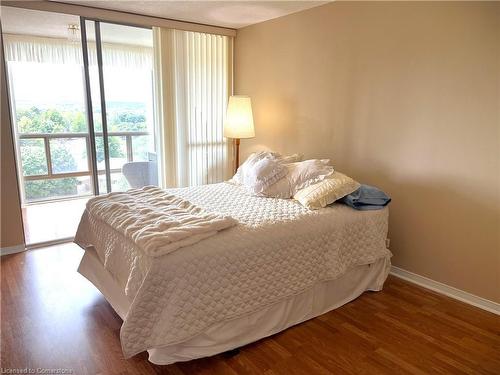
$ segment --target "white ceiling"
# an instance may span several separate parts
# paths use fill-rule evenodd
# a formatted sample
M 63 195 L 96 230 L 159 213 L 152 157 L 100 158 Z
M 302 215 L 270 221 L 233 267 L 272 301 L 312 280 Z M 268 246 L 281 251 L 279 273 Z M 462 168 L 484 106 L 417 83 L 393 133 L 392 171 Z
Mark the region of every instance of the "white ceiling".
M 225 27 L 238 28 L 324 4 L 327 1 L 213 1 L 209 0 L 201 1 L 117 1 L 113 0 L 101 1 L 88 0 L 84 1 L 64 1 L 91 6 L 174 19 Z M 68 38 L 68 24 L 79 25 L 79 17 L 74 15 L 31 10 L 21 8 L 1 6 L 2 25 L 4 33 L 41 36 L 57 38 Z M 151 46 L 152 42 L 151 30 L 146 29 L 126 27 L 111 24 L 101 23 L 101 29 L 102 41 L 107 42 Z M 88 21 L 87 30 L 87 40 L 94 40 L 93 22 Z
M 57 13 L 38 11 L 12 7 L 2 7 L 2 28 L 4 33 L 11 34 L 31 35 L 55 38 L 69 38 L 68 25 L 72 24 L 79 26 L 80 22 L 79 16 Z M 106 23 L 101 23 L 101 35 L 103 42 L 117 43 L 147 46 L 152 47 L 153 43 L 152 36 L 152 30 Z M 87 39 L 91 41 L 95 40 L 94 21 L 87 21 Z
M 67 37 L 67 28 L 69 24 L 79 24 L 79 17 L 77 16 L 64 14 L 26 10 L 21 8 L 9 7 L 2 6 L 1 10 L 2 22 L 2 29 L 4 33 L 11 34 L 17 34 L 43 36 L 52 37 Z
M 133 13 L 192 22 L 236 29 L 321 5 L 330 1 L 265 1 L 261 0 L 247 1 L 214 1 L 210 0 L 200 1 L 176 1 L 164 0 L 150 1 L 82 0 L 77 1 L 69 0 L 64 0 L 59 2 L 71 3 L 95 7 L 129 12 Z

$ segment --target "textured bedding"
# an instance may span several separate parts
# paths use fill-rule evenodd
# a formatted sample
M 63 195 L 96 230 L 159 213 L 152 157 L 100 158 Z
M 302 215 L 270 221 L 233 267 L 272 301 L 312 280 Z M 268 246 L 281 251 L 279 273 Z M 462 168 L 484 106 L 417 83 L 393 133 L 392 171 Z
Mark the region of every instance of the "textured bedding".
M 391 254 L 384 246 L 387 233 L 388 210 L 358 212 L 344 205 L 335 205 L 319 210 L 308 210 L 294 200 L 257 197 L 248 195 L 242 187 L 226 183 L 179 189 L 168 189 L 169 193 L 176 195 L 209 212 L 234 218 L 238 224 L 198 243 L 178 249 L 164 256 L 153 258 L 141 251 L 134 242 L 109 225 L 104 225 L 86 209 L 74 241 L 83 247 L 94 247 L 104 267 L 121 287 L 132 304 L 121 328 L 121 341 L 124 354 L 128 357 L 146 350 L 184 342 L 217 323 L 244 316 L 303 291 L 322 281 L 335 279 L 357 265 L 370 264 Z
M 93 198 L 87 202 L 86 209 L 94 220 L 98 220 L 118 231 L 135 244 L 141 251 L 147 255 L 155 257 L 167 254 L 180 248 L 194 244 L 204 239 L 214 235 L 219 231 L 235 225 L 236 221 L 230 217 L 207 212 L 187 200 L 154 186 L 149 186 L 139 189 L 132 189 L 126 192 L 117 192 Z

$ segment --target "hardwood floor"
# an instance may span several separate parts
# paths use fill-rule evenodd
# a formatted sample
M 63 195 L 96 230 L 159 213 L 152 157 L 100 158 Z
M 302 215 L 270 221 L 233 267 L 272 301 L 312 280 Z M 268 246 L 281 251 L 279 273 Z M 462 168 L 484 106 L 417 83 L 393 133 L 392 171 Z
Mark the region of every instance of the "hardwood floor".
M 156 366 L 148 362 L 144 353 L 129 360 L 123 359 L 119 338 L 121 321 L 101 295 L 90 283 L 75 271 L 84 252 L 73 243 L 1 257 L 1 365 L 3 373 L 9 368 L 71 369 L 73 374 L 295 374 L 374 374 L 397 373 L 426 374 L 500 374 L 500 317 L 442 296 L 391 277 L 382 292 L 366 293 L 356 300 L 334 311 L 242 348 L 239 354 L 228 354 L 167 366 Z

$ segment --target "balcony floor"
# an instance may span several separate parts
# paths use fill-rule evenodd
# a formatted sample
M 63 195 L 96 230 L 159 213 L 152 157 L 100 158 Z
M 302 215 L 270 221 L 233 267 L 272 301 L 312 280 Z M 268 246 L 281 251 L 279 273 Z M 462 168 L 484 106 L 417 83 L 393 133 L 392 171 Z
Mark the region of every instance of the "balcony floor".
M 28 205 L 23 207 L 23 218 L 26 242 L 28 245 L 67 238 L 75 235 L 81 216 L 89 197 L 66 200 Z

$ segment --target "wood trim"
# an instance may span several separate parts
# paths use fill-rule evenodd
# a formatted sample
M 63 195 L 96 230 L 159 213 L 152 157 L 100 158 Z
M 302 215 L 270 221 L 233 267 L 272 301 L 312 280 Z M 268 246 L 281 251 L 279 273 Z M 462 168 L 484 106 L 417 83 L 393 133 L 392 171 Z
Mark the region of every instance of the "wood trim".
M 122 23 L 145 27 L 161 27 L 189 31 L 208 33 L 229 36 L 233 37 L 236 36 L 236 30 L 228 28 L 176 20 L 172 19 L 144 15 L 106 9 L 83 5 L 70 4 L 52 1 L 16 1 L 8 0 L 1 2 L 1 5 L 27 9 L 55 12 L 80 16 L 91 19 L 108 22 Z
M 500 303 L 489 300 L 450 286 L 400 268 L 393 266 L 391 268 L 390 274 L 394 276 L 402 279 L 425 288 L 447 296 L 449 297 L 485 310 L 495 314 L 500 315 Z
M 4 247 L 0 248 L 0 256 L 2 256 L 17 253 L 22 252 L 26 250 L 26 248 L 24 244 L 19 244 L 21 245 L 17 245 L 8 247 Z

